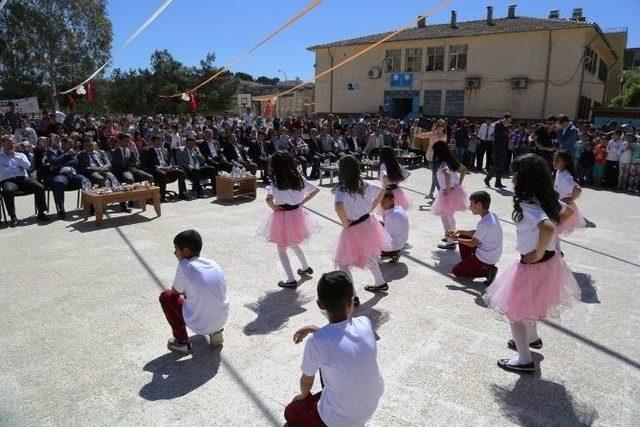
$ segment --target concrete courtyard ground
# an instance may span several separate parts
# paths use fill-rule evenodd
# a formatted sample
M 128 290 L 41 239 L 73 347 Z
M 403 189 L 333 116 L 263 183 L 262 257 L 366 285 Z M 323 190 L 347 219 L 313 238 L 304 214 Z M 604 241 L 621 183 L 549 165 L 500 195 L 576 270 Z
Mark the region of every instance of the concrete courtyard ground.
M 283 408 L 297 392 L 302 346 L 292 344 L 292 333 L 300 326 L 327 322 L 315 304 L 315 284 L 320 273 L 331 270 L 330 246 L 338 231 L 330 191 L 326 188 L 307 206 L 320 222 L 321 231 L 304 249 L 317 274 L 294 291 L 275 286 L 282 275 L 275 247 L 257 239 L 255 230 L 267 211 L 262 188 L 256 200 L 230 205 L 215 204 L 215 198 L 164 204 L 162 218 L 154 218 L 153 210 L 131 216 L 112 211 L 101 227 L 74 218 L 45 225 L 33 224 L 0 230 L 0 291 L 3 296 L 0 337 L 0 426 L 51 425 L 186 425 L 283 426 Z M 427 211 L 418 210 L 431 174 L 418 168 L 406 183 L 415 201 L 410 213 L 410 247 L 399 263 L 382 267 L 391 289 L 386 297 L 374 296 L 361 290 L 371 280 L 368 272 L 356 272 L 355 279 L 363 304 L 356 314 L 370 317 L 379 336 L 379 364 L 387 387 L 370 426 L 448 425 L 587 425 L 640 426 L 640 242 L 640 197 L 586 189 L 579 203 L 590 226 L 563 241 L 564 256 L 583 289 L 582 301 L 539 326 L 545 347 L 534 355 L 540 367 L 535 376 L 521 376 L 497 369 L 496 359 L 514 354 L 504 345 L 509 337 L 508 325 L 482 304 L 483 284 L 451 279 L 449 272 L 459 255 L 435 248 L 441 234 L 440 221 Z M 201 231 L 205 242 L 203 255 L 214 259 L 226 270 L 231 310 L 222 352 L 212 350 L 201 337 L 194 337 L 194 356 L 178 357 L 165 349 L 170 332 L 157 301 L 160 290 L 170 285 L 176 265 L 172 252 L 172 236 L 187 227 Z M 502 217 L 506 248 L 499 266 L 514 258 L 514 226 L 510 223 L 511 198 L 492 189 L 493 209 Z M 33 212 L 32 197 L 18 199 L 18 215 L 23 218 Z M 460 228 L 472 227 L 477 219 L 468 213 L 457 216 Z M 484 188 L 480 174 L 468 178 L 468 190 Z M 67 209 L 75 206 L 75 194 L 68 193 Z

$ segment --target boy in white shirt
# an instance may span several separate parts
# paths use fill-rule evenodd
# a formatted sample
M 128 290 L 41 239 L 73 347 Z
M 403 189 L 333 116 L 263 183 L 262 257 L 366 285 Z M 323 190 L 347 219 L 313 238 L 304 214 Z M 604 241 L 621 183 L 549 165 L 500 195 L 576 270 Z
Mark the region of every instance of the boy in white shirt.
M 390 251 L 382 251 L 381 255 L 381 259 L 390 258 L 391 262 L 397 262 L 408 240 L 409 228 L 409 221 L 406 213 L 402 206 L 396 205 L 393 191 L 387 191 L 383 197 L 380 204 L 382 211 L 383 220 L 382 223 L 386 230 L 392 238 L 392 246 Z
M 169 350 L 186 354 L 192 352 L 186 328 L 187 327 L 197 334 L 208 335 L 212 345 L 220 347 L 223 342 L 222 330 L 227 320 L 229 311 L 229 304 L 226 294 L 226 286 L 224 274 L 220 267 L 213 261 L 200 257 L 202 246 L 202 238 L 196 230 L 185 230 L 174 237 L 174 254 L 179 262 L 172 288 L 162 292 L 160 296 L 160 303 L 168 322 L 172 328 L 173 336 L 167 344 Z
M 491 200 L 490 195 L 485 191 L 476 191 L 469 196 L 470 202 L 470 209 L 472 213 L 481 217 L 475 230 L 465 231 L 455 231 L 451 233 L 453 239 L 459 243 L 461 261 L 453 267 L 452 274 L 458 277 L 473 278 L 486 277 L 485 285 L 489 286 L 495 278 L 498 270 L 495 265 L 499 260 L 502 252 L 503 240 L 503 234 L 499 219 L 497 215 L 489 211 Z
M 351 317 L 354 307 L 353 284 L 342 270 L 323 274 L 318 283 L 318 305 L 321 310 L 325 310 L 330 323 L 321 328 L 311 325 L 298 330 L 294 335 L 294 343 L 300 343 L 307 335 L 311 334 L 306 343 L 301 367 L 303 372 L 300 382 L 300 392 L 286 408 L 284 415 L 288 426 L 363 426 L 373 416 L 384 389 L 384 384 L 378 369 L 376 339 L 369 320 L 365 317 Z M 311 392 L 317 371 L 321 371 L 322 391 L 314 395 Z

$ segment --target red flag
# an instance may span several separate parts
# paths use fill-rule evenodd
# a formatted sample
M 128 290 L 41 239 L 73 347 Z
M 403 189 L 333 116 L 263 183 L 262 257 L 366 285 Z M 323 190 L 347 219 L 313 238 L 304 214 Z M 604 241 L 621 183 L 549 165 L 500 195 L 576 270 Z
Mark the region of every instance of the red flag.
M 86 84 L 86 93 L 87 101 L 88 103 L 92 103 L 94 99 L 94 88 L 92 83 L 91 81 Z
M 266 101 L 266 103 L 264 111 L 264 116 L 268 117 L 271 115 L 272 109 L 272 103 L 271 99 L 270 99 Z
M 189 92 L 188 97 L 189 95 L 190 108 L 192 112 L 197 110 L 196 109 L 198 108 L 198 104 L 195 92 Z
M 77 107 L 77 103 L 75 99 L 70 95 L 67 95 L 67 98 L 69 106 L 75 109 Z

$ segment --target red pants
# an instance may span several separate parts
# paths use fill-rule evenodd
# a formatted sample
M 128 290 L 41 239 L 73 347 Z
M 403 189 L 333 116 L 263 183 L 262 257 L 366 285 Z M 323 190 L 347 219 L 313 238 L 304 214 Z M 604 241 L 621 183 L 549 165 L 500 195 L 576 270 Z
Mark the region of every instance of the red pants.
M 172 329 L 173 336 L 175 340 L 181 343 L 188 342 L 188 336 L 185 323 L 182 312 L 182 306 L 186 300 L 184 296 L 181 295 L 172 289 L 165 289 L 160 295 L 159 300 L 166 318 Z
M 461 262 L 454 266 L 452 270 L 453 275 L 460 277 L 471 278 L 486 277 L 491 265 L 484 263 L 478 259 L 475 255 L 476 248 L 465 245 L 461 243 L 458 245 L 461 257 Z
M 318 412 L 317 405 L 321 396 L 321 391 L 314 395 L 311 394 L 302 400 L 293 401 L 286 406 L 284 414 L 287 425 L 291 427 L 320 427 L 325 426 L 324 422 L 322 421 Z

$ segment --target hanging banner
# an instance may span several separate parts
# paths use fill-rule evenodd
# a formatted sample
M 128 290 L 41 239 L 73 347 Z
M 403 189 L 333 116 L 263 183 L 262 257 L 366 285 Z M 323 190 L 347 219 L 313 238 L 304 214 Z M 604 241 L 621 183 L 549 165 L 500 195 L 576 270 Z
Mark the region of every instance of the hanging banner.
M 39 113 L 40 111 L 39 105 L 37 97 L 30 97 L 28 98 L 12 99 L 4 100 L 0 100 L 0 113 L 4 113 L 9 110 L 9 103 L 12 102 L 16 105 L 17 109 L 20 113 L 29 114 Z

